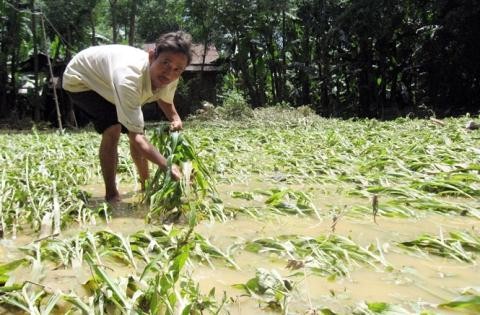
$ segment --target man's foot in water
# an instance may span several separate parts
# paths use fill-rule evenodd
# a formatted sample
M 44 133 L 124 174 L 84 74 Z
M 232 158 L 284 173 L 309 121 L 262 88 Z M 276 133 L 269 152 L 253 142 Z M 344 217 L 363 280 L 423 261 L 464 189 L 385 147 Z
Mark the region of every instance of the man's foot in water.
M 111 205 L 114 206 L 116 206 L 121 200 L 120 193 L 119 195 L 118 193 L 111 196 L 105 196 L 105 201 Z

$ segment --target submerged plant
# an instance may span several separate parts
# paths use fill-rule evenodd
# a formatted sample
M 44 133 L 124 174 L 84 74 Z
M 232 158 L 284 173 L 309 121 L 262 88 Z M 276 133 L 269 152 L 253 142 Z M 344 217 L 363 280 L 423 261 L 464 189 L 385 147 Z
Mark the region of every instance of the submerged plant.
M 321 218 L 315 206 L 311 200 L 310 196 L 306 193 L 301 191 L 297 191 L 290 189 L 274 189 L 268 192 L 268 199 L 264 202 L 271 207 L 275 212 L 289 214 L 297 214 L 301 215 L 314 214 L 319 218 Z
M 23 286 L 23 284 L 19 284 L 11 283 L 8 281 L 10 277 L 9 274 L 22 265 L 26 264 L 29 261 L 25 258 L 21 258 L 23 259 L 19 259 L 0 265 L 0 295 L 3 293 L 7 292 L 14 291 L 21 289 Z
M 325 236 L 320 236 L 316 238 L 285 235 L 282 236 L 258 239 L 248 242 L 245 247 L 249 251 L 260 253 L 270 252 L 274 253 L 291 261 L 301 262 L 301 265 L 308 268 L 317 274 L 331 276 L 339 275 L 342 276 L 349 275 L 349 267 L 361 263 L 370 265 L 376 268 L 376 264 L 387 265 L 381 253 L 377 254 L 371 249 L 361 247 L 350 239 L 345 237 L 333 235 Z
M 210 293 L 205 299 L 196 287 L 191 285 L 191 280 L 181 273 L 189 258 L 191 250 L 195 245 L 193 238 L 193 230 L 196 224 L 196 215 L 193 211 L 188 213 L 189 223 L 188 229 L 176 235 L 172 251 L 162 252 L 145 266 L 140 276 L 130 276 L 126 278 L 114 279 L 110 278 L 104 268 L 94 262 L 91 257 L 87 255 L 87 260 L 93 272 L 94 292 L 96 299 L 100 299 L 114 306 L 119 310 L 128 314 L 164 314 L 168 315 L 179 314 L 188 314 L 192 311 L 196 311 L 198 307 L 205 311 L 217 314 L 223 305 L 218 306 Z M 181 286 L 177 285 L 181 281 Z
M 352 311 L 352 315 L 383 315 L 381 314 L 409 315 L 413 313 L 398 305 L 381 302 L 360 302 Z M 426 315 L 429 313 L 423 313 L 422 311 L 421 315 Z
M 471 314 L 476 314 L 480 313 L 480 288 L 468 288 L 462 292 L 460 296 L 453 300 L 440 304 L 439 307 L 441 309 L 456 310 L 460 311 L 471 312 Z
M 173 164 L 180 165 L 182 169 L 183 177 L 178 182 L 172 179 L 169 172 L 165 172 L 161 170 L 157 170 L 152 179 L 148 181 L 146 188 L 144 199 L 149 203 L 150 209 L 149 216 L 175 214 L 180 215 L 183 213 L 188 212 L 189 202 L 195 202 L 199 205 L 203 199 L 216 194 L 213 179 L 195 150 L 191 142 L 186 136 L 179 132 L 169 132 L 162 128 L 156 128 L 152 137 L 152 142 L 167 159 L 168 169 L 171 169 Z
M 350 191 L 350 194 L 370 198 L 375 195 L 371 194 L 381 192 L 384 196 L 378 206 L 378 214 L 387 217 L 401 217 L 405 218 L 412 217 L 417 217 L 424 212 L 435 212 L 440 213 L 455 214 L 464 216 L 469 215 L 480 219 L 480 208 L 474 203 L 463 202 L 463 203 L 448 201 L 414 189 L 406 187 L 376 187 L 370 187 L 365 191 Z M 372 213 L 372 207 L 358 205 L 351 208 L 352 213 Z
M 140 231 L 127 236 L 107 230 L 101 230 L 94 233 L 88 231 L 80 233 L 74 237 L 66 239 L 47 239 L 24 246 L 20 249 L 30 258 L 39 257 L 39 261 L 50 261 L 63 268 L 76 267 L 80 266 L 87 255 L 94 258 L 100 263 L 106 256 L 119 262 L 137 269 L 139 259 L 148 264 L 156 257 L 168 257 L 179 245 L 180 240 L 189 231 L 171 226 L 162 226 L 164 227 L 149 231 Z M 191 235 L 189 241 L 192 247 L 189 257 L 201 261 L 205 261 L 213 267 L 213 260 L 221 261 L 235 268 L 240 269 L 231 256 L 226 254 L 201 235 L 190 231 Z M 8 278 L 7 274 L 22 265 L 31 263 L 28 259 L 24 258 L 0 266 L 0 285 L 2 277 Z
M 10 292 L 0 296 L 0 304 L 4 304 L 15 307 L 31 315 L 47 315 L 51 313 L 62 295 L 58 293 L 52 294 L 48 294 L 45 290 L 41 289 L 39 290 L 35 288 L 39 285 L 29 283 L 22 286 L 19 290 Z
M 206 313 L 217 314 L 224 305 L 226 298 L 218 305 L 213 290 L 205 297 L 187 274 L 182 271 L 189 261 L 191 255 L 209 259 L 208 251 L 217 258 L 228 258 L 206 240 L 198 237 L 193 233 L 197 217 L 192 210 L 187 215 L 189 228 L 179 229 L 167 228 L 150 232 L 141 232 L 125 237 L 117 233 L 105 231 L 83 233 L 78 237 L 66 242 L 45 240 L 27 249 L 37 257 L 39 263 L 42 259 L 59 260 L 63 266 L 84 259 L 90 267 L 92 278 L 83 285 L 89 294 L 86 300 L 72 293 L 66 295 L 60 292 L 53 294 L 44 289 L 35 289 L 25 284 L 4 286 L 0 293 L 0 303 L 12 307 L 19 308 L 33 314 L 48 314 L 61 298 L 71 304 L 70 312 L 78 311 L 88 314 L 189 314 L 194 311 L 200 310 Z M 136 268 L 136 257 L 144 258 L 146 265 L 138 272 L 126 277 L 115 277 L 109 273 L 110 268 L 100 260 L 103 255 L 117 257 Z M 26 262 L 26 258 L 0 267 L 1 277 L 7 282 L 7 273 Z M 195 248 L 195 254 L 190 253 Z
M 275 310 L 279 310 L 286 314 L 288 313 L 288 301 L 292 290 L 293 290 L 294 285 L 290 280 L 283 278 L 276 270 L 269 271 L 262 268 L 257 268 L 255 277 L 249 280 L 244 284 L 236 284 L 232 286 L 242 290 L 248 295 L 255 298 L 265 305 L 268 308 Z
M 450 232 L 448 237 L 444 237 L 442 233 L 437 237 L 425 233 L 415 240 L 402 242 L 398 245 L 409 250 L 416 250 L 421 252 L 425 252 L 439 256 L 452 258 L 459 261 L 474 263 L 475 259 L 474 253 L 480 253 L 480 236 L 467 232 Z

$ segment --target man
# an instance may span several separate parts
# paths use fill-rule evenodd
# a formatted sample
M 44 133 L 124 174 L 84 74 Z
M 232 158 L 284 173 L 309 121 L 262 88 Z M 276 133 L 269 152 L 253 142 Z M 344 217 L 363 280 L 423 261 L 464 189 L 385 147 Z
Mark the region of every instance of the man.
M 191 36 L 182 32 L 174 32 L 161 35 L 157 41 L 155 49 L 148 52 L 130 46 L 116 45 L 94 46 L 81 51 L 69 62 L 63 76 L 63 88 L 68 92 L 73 104 L 81 109 L 92 121 L 96 131 L 102 135 L 99 153 L 102 172 L 105 184 L 105 198 L 107 202 L 114 203 L 120 201 L 120 195 L 116 185 L 116 172 L 118 161 L 117 147 L 121 133 L 128 133 L 131 155 L 137 168 L 142 188 L 144 190 L 146 180 L 149 176 L 148 160 L 167 172 L 167 160 L 144 136 L 144 122 L 141 106 L 146 103 L 155 101 L 171 122 L 170 126 L 171 130 L 181 130 L 182 122 L 173 104 L 173 100 L 179 77 L 191 61 Z M 178 166 L 172 165 L 171 175 L 174 180 L 179 180 L 182 175 Z

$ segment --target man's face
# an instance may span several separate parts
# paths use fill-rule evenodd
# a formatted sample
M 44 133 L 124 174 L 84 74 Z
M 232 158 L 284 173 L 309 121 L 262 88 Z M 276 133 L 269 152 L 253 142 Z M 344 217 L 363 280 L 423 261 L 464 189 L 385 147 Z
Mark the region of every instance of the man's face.
M 153 92 L 157 89 L 165 86 L 177 79 L 178 79 L 187 66 L 188 60 L 186 55 L 182 53 L 176 52 L 168 52 L 168 51 L 160 53 L 156 59 L 152 50 L 149 55 L 150 67 L 150 75 Z

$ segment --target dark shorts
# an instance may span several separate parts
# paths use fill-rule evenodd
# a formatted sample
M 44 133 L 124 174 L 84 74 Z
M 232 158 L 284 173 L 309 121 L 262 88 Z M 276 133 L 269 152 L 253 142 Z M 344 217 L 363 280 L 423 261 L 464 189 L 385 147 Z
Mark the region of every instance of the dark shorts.
M 82 111 L 90 120 L 94 125 L 96 131 L 101 134 L 108 128 L 114 125 L 119 124 L 115 105 L 111 103 L 94 91 L 78 92 L 71 92 L 67 91 L 73 105 Z M 122 133 L 128 133 L 128 130 L 122 124 Z

